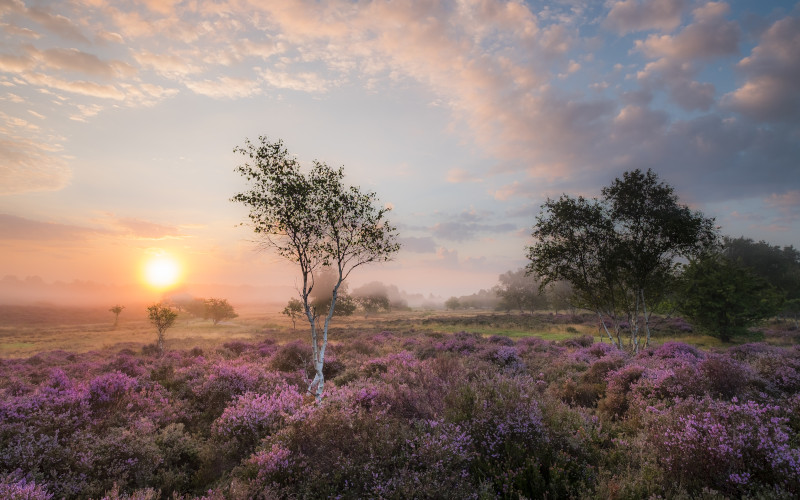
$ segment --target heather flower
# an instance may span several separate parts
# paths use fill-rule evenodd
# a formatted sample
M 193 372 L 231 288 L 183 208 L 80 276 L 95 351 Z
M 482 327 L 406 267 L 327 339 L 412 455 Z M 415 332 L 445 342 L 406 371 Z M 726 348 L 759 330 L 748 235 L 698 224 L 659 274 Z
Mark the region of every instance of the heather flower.
M 239 396 L 233 405 L 227 407 L 222 414 L 212 425 L 212 430 L 217 437 L 229 439 L 234 438 L 245 444 L 254 445 L 262 438 L 278 430 L 303 404 L 303 395 L 293 386 L 284 383 L 275 388 L 274 392 L 267 394 L 260 394 L 249 392 Z
M 777 485 L 796 494 L 800 492 L 800 451 L 792 445 L 791 436 L 784 410 L 775 405 L 761 404 L 752 401 L 740 402 L 734 398 L 731 402 L 716 401 L 707 397 L 701 400 L 689 400 L 654 421 L 650 429 L 650 441 L 659 451 L 660 460 L 668 474 L 675 480 L 691 484 L 705 485 L 731 492 L 739 491 L 738 487 L 755 482 L 766 485 Z

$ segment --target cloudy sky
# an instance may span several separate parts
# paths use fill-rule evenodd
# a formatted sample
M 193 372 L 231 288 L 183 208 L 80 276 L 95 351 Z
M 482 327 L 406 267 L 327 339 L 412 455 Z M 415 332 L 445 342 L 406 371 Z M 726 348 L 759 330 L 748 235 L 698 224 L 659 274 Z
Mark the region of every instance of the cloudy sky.
M 353 284 L 378 279 L 409 291 L 450 296 L 493 286 L 499 273 L 522 266 L 532 224 L 543 200 L 565 193 L 593 196 L 626 170 L 651 168 L 676 189 L 682 201 L 716 218 L 724 234 L 762 239 L 778 245 L 800 244 L 800 4 L 793 1 L 616 0 L 484 1 L 118 0 L 0 0 L 0 275 L 40 276 L 46 281 L 88 280 L 119 285 L 138 282 L 144 261 L 163 252 L 181 261 L 186 283 L 294 285 L 294 269 L 276 257 L 257 252 L 245 227 L 246 209 L 228 201 L 245 184 L 233 171 L 240 160 L 231 150 L 260 135 L 282 140 L 303 163 L 316 159 L 345 168 L 348 181 L 375 192 L 394 207 L 390 219 L 398 226 L 404 248 L 394 262 L 354 274 Z

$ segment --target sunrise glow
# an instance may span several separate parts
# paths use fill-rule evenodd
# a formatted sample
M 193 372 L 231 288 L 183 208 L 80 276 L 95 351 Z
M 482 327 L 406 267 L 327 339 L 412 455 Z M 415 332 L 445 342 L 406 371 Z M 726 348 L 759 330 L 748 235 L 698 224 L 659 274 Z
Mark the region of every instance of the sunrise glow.
M 155 288 L 165 288 L 173 286 L 179 282 L 181 268 L 176 260 L 168 255 L 163 254 L 151 258 L 146 262 L 144 270 L 144 275 L 146 283 Z

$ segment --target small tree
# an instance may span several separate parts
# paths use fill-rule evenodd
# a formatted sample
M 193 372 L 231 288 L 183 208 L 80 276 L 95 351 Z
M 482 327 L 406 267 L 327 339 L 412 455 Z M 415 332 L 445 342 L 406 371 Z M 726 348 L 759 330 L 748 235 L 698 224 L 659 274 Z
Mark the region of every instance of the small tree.
M 283 309 L 282 314 L 290 318 L 293 326 L 293 330 L 296 330 L 296 322 L 298 318 L 300 318 L 303 312 L 303 305 L 301 301 L 296 298 L 291 298 L 288 303 L 286 307 Z
M 781 297 L 778 291 L 765 280 L 748 269 L 721 255 L 714 254 L 693 261 L 686 267 L 681 280 L 681 288 L 678 294 L 678 308 L 691 322 L 712 336 L 718 338 L 724 342 L 730 342 L 734 336 L 746 334 L 748 328 L 773 315 L 781 308 Z
M 366 319 L 371 314 L 375 314 L 381 311 L 389 311 L 391 306 L 388 296 L 383 294 L 375 294 L 373 295 L 358 296 L 355 299 L 357 303 L 364 311 Z
M 545 308 L 547 305 L 547 298 L 543 292 L 539 278 L 527 274 L 523 268 L 516 271 L 509 271 L 499 276 L 499 284 L 496 289 L 497 295 L 501 298 L 501 302 L 500 306 L 505 310 L 518 309 L 522 314 L 526 309 L 532 313 L 538 308 Z
M 159 353 L 163 353 L 164 349 L 165 334 L 166 330 L 172 326 L 177 318 L 178 314 L 169 307 L 158 303 L 147 307 L 149 320 L 157 330 L 157 344 Z
M 446 309 L 451 310 L 456 310 L 461 308 L 461 304 L 458 298 L 454 296 L 453 296 L 446 300 L 444 304 Z
M 234 310 L 233 306 L 228 303 L 227 299 L 208 298 L 204 302 L 204 319 L 211 319 L 215 326 L 221 321 L 238 317 Z
M 118 318 L 120 314 L 125 307 L 125 306 L 120 305 L 118 304 L 109 309 L 109 312 L 112 312 L 115 316 L 115 320 L 113 325 L 115 328 L 118 324 Z
M 249 218 L 255 232 L 262 238 L 261 244 L 298 265 L 301 279 L 299 293 L 311 331 L 313 361 L 316 375 L 307 388 L 320 400 L 323 394 L 324 382 L 323 368 L 330 321 L 334 314 L 340 287 L 354 269 L 369 263 L 387 261 L 400 249 L 396 239 L 396 229 L 385 220 L 389 208 L 376 208 L 378 199 L 373 192 L 363 192 L 357 187 L 345 185 L 343 168 L 335 169 L 315 160 L 309 173 L 304 173 L 296 159 L 291 157 L 281 141 L 271 142 L 260 136 L 258 145 L 246 140 L 245 147 L 235 147 L 234 152 L 242 154 L 247 160 L 235 170 L 250 184 L 248 190 L 234 195 L 232 201 L 241 203 L 249 208 Z M 320 333 L 310 299 L 319 273 L 326 268 L 332 269 L 336 278 L 330 292 L 331 300 Z

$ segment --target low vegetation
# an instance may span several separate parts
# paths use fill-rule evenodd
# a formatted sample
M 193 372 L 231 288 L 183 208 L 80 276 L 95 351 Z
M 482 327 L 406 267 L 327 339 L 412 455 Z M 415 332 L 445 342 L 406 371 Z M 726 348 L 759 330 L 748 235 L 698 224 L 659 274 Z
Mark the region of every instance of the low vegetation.
M 589 316 L 440 312 L 426 315 L 409 313 L 347 318 L 332 331 L 324 377 L 331 382 L 321 403 L 306 391 L 313 376 L 312 349 L 302 333 L 293 334 L 288 318 L 269 328 L 255 327 L 249 337 L 186 348 L 179 320 L 162 356 L 149 347 L 70 352 L 58 350 L 0 361 L 0 495 L 4 498 L 437 498 L 444 492 L 454 498 L 639 498 L 659 495 L 674 498 L 792 498 L 800 494 L 800 349 L 789 322 L 765 328 L 766 340 L 785 344 L 747 343 L 721 349 L 700 349 L 688 343 L 691 327 L 677 318 L 654 323 L 654 345 L 635 354 L 598 341 L 597 323 Z M 490 334 L 501 330 L 518 332 L 514 336 Z M 254 326 L 259 323 L 245 316 L 239 320 Z

